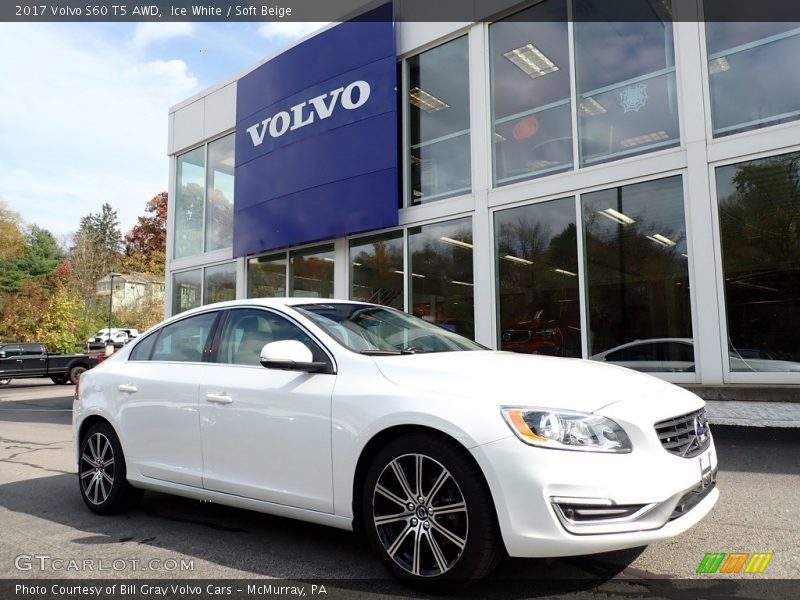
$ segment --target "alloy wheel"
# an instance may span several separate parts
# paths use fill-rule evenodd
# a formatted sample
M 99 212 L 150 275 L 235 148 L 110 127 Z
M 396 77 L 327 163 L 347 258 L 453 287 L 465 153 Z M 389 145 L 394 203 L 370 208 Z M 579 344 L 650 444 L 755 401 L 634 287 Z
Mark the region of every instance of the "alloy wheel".
M 95 505 L 101 505 L 107 500 L 113 488 L 115 471 L 114 460 L 114 451 L 110 440 L 101 433 L 94 433 L 86 439 L 82 449 L 80 464 L 80 480 L 84 495 L 89 502 Z
M 435 577 L 450 571 L 460 558 L 467 544 L 469 529 L 467 506 L 464 496 L 455 478 L 440 462 L 424 454 L 414 453 L 400 456 L 390 461 L 383 469 L 377 480 L 373 493 L 373 521 L 380 543 L 395 564 L 412 575 L 423 577 Z

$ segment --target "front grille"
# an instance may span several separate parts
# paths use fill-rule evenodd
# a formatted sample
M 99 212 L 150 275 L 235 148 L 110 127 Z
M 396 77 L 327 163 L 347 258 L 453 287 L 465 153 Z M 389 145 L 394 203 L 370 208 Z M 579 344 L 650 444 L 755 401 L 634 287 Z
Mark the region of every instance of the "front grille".
M 669 452 L 679 456 L 689 458 L 699 455 L 710 446 L 711 436 L 706 415 L 704 408 L 700 410 L 684 415 L 659 422 L 655 424 L 655 429 L 662 446 Z

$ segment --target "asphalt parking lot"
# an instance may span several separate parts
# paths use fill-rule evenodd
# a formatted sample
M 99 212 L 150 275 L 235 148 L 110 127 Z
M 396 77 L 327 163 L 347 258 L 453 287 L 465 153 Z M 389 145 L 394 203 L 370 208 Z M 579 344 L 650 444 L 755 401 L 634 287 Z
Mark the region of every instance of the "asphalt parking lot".
M 352 591 L 408 596 L 408 592 L 391 580 L 376 559 L 350 533 L 212 504 L 149 493 L 135 512 L 115 517 L 97 517 L 87 510 L 80 499 L 72 456 L 71 421 L 72 387 L 31 379 L 0 388 L 0 578 L 132 578 L 229 579 L 273 578 L 296 581 L 335 580 L 351 582 Z M 490 580 L 470 589 L 470 596 L 537 597 L 583 597 L 598 582 L 613 586 L 634 585 L 623 594 L 628 597 L 651 597 L 654 590 L 664 597 L 701 597 L 677 593 L 683 578 L 710 587 L 709 597 L 782 597 L 784 591 L 800 597 L 800 430 L 717 427 L 714 431 L 720 462 L 718 481 L 722 496 L 712 513 L 696 527 L 678 537 L 647 548 L 602 555 L 552 560 L 507 559 Z M 705 553 L 766 552 L 775 555 L 762 575 L 696 575 L 696 570 Z M 752 586 L 753 579 L 785 580 L 778 592 L 767 593 Z M 70 570 L 54 560 L 84 560 L 80 569 Z

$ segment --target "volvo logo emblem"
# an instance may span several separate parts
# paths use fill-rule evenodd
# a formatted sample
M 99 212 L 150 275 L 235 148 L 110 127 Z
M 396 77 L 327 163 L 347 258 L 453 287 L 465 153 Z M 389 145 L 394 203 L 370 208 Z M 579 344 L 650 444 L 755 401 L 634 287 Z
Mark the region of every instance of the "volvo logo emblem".
M 696 437 L 698 445 L 705 442 L 707 438 L 707 420 L 704 414 L 700 414 L 694 418 L 694 433 Z

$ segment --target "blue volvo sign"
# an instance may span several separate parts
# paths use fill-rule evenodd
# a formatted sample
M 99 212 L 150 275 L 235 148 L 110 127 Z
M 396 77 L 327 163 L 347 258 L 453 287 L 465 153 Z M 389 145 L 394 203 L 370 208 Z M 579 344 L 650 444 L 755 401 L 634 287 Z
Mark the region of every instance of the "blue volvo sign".
M 389 3 L 356 21 L 342 23 L 281 54 L 240 79 L 237 85 L 236 149 L 233 256 L 242 256 L 297 244 L 398 225 L 397 110 L 397 72 L 394 28 Z

